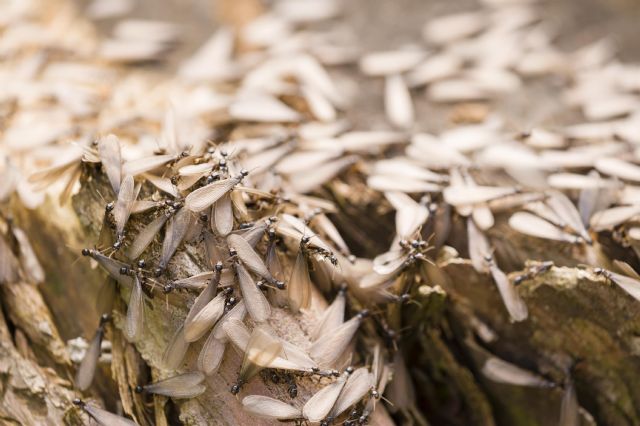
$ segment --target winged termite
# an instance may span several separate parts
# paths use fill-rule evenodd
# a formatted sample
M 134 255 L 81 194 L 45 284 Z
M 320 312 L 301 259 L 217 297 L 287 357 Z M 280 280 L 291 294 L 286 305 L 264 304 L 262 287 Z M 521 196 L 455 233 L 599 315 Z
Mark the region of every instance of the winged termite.
M 97 141 L 99 156 L 106 174 L 112 187 L 114 194 L 119 194 L 122 177 L 122 159 L 120 146 L 120 142 L 116 136 L 111 134 Z
M 133 204 L 137 197 L 137 193 L 140 188 L 136 186 L 132 175 L 126 175 L 122 182 L 113 211 L 113 215 L 116 228 L 116 232 L 117 240 L 114 244 L 114 248 L 118 248 L 122 245 L 122 241 L 124 237 L 124 229 L 130 215 Z
M 187 342 L 193 342 L 201 338 L 220 318 L 223 314 L 227 297 L 232 293 L 232 288 L 226 288 L 204 306 L 187 321 L 184 324 L 184 337 Z
M 233 209 L 230 196 L 227 193 L 214 204 L 212 217 L 214 217 L 215 228 L 221 236 L 226 236 L 233 230 Z
M 97 312 L 101 314 L 111 314 L 115 302 L 116 296 L 117 284 L 114 279 L 110 277 L 105 279 L 99 290 L 97 295 L 95 304 Z
M 255 247 L 262 238 L 264 234 L 267 230 L 268 226 L 275 222 L 275 218 L 271 218 L 260 222 L 242 231 L 240 234 L 252 247 Z
M 498 289 L 504 304 L 512 320 L 517 322 L 525 320 L 528 316 L 528 310 L 524 301 L 518 293 L 515 287 L 504 273 L 503 271 L 499 269 L 494 260 L 492 255 L 488 255 L 485 259 L 488 265 L 489 270 Z
M 288 404 L 273 398 L 257 395 L 250 395 L 243 398 L 242 403 L 244 410 L 256 416 L 264 418 L 282 421 L 287 420 L 294 420 L 302 418 L 302 411 Z
M 72 401 L 77 406 L 78 406 L 83 410 L 94 420 L 101 426 L 135 426 L 138 424 L 133 421 L 124 417 L 117 415 L 96 406 L 88 404 L 77 398 Z
M 25 232 L 20 228 L 12 224 L 11 231 L 18 244 L 18 259 L 22 266 L 22 270 L 33 283 L 43 283 L 45 278 L 45 273 Z
M 82 391 L 87 390 L 91 384 L 93 380 L 97 366 L 98 360 L 100 356 L 102 340 L 104 336 L 104 330 L 106 322 L 109 320 L 109 316 L 105 314 L 101 316 L 99 325 L 93 337 L 82 361 L 76 373 L 75 382 L 75 386 Z
M 167 266 L 173 255 L 183 240 L 188 231 L 192 218 L 191 212 L 185 208 L 182 208 L 170 219 L 165 231 L 165 236 L 163 242 L 161 254 L 158 266 L 154 271 L 157 276 L 161 274 Z
M 343 286 L 338 293 L 329 307 L 327 307 L 318 323 L 314 328 L 310 336 L 313 341 L 317 341 L 330 334 L 341 325 L 344 323 L 344 316 L 346 304 L 346 286 Z
M 125 286 L 127 288 L 131 288 L 133 284 L 133 280 L 131 276 L 120 273 L 123 268 L 128 268 L 128 265 L 120 261 L 108 257 L 95 250 L 85 248 L 81 251 L 83 256 L 88 256 L 95 260 L 109 275 L 112 278 L 120 284 Z
M 127 257 L 130 259 L 136 259 L 142 254 L 162 228 L 171 215 L 169 212 L 163 212 L 140 231 L 133 241 L 127 252 Z
M 334 419 L 339 416 L 348 409 L 364 399 L 370 392 L 374 384 L 374 377 L 365 366 L 357 369 L 350 375 L 328 417 Z
M 616 284 L 635 299 L 640 301 L 640 280 L 636 278 L 637 274 L 636 272 L 631 276 L 627 276 L 613 272 L 600 268 L 596 268 L 594 272 L 605 277 Z M 629 272 L 630 267 L 622 267 L 625 272 Z M 623 262 L 618 262 L 617 266 L 623 265 Z
M 133 284 L 127 309 L 127 313 L 124 326 L 123 331 L 128 340 L 134 342 L 138 340 L 142 336 L 144 317 L 144 302 L 141 282 L 137 273 L 133 273 Z
M 185 205 L 187 209 L 195 212 L 199 212 L 207 208 L 213 204 L 234 188 L 238 184 L 248 175 L 248 172 L 243 170 L 237 176 L 214 182 L 193 191 L 185 198 Z
M 305 251 L 307 250 L 306 245 L 309 241 L 309 237 L 303 237 L 300 243 L 298 252 L 291 274 L 287 290 L 287 294 L 290 308 L 295 314 L 301 309 L 306 309 L 310 306 L 311 298 L 311 292 L 312 284 L 309 273 L 307 255 Z
M 324 339 L 315 342 L 311 347 L 309 352 L 312 358 L 322 367 L 331 367 L 343 354 L 362 322 L 368 315 L 368 311 L 363 310 L 355 316 L 342 324 Z
M 309 238 L 308 242 L 309 246 L 323 251 L 327 254 L 332 253 L 332 249 L 327 243 L 314 233 L 312 229 L 307 226 L 303 221 L 296 217 L 286 213 L 281 215 L 280 216 L 280 220 L 275 228 L 278 233 L 284 236 L 293 238 L 300 242 L 305 237 Z
M 327 385 L 317 392 L 307 401 L 303 407 L 302 412 L 305 419 L 311 422 L 320 422 L 329 416 L 330 413 L 344 388 L 350 373 L 354 371 L 353 370 L 350 366 L 345 373 L 332 383 Z
M 258 326 L 253 331 L 246 346 L 243 360 L 237 382 L 232 386 L 231 391 L 234 394 L 239 393 L 241 386 L 249 380 L 264 368 L 268 367 L 272 361 L 276 359 L 282 352 L 282 346 L 281 342 L 270 334 L 264 326 Z
M 212 271 L 209 271 L 194 275 L 189 277 L 176 280 L 169 283 L 165 285 L 166 289 L 165 291 L 168 292 L 176 288 L 193 289 L 200 289 L 204 288 L 211 279 L 214 273 Z
M 136 392 L 140 393 L 145 392 L 164 396 L 177 399 L 185 399 L 194 398 L 200 395 L 206 391 L 206 385 L 202 383 L 206 377 L 200 372 L 194 371 L 181 374 L 153 383 L 136 387 Z
M 161 155 L 155 155 L 125 162 L 122 167 L 122 172 L 123 176 L 130 175 L 134 177 L 144 173 L 150 172 L 179 158 L 175 155 L 169 154 L 163 154 Z
M 547 221 L 533 214 L 525 212 L 518 212 L 509 217 L 509 226 L 515 230 L 524 234 L 533 236 L 539 238 L 547 239 L 565 242 L 574 244 L 578 242 L 578 237 L 568 233 Z
M 554 386 L 554 384 L 540 376 L 496 357 L 492 357 L 486 360 L 482 368 L 483 375 L 494 382 L 520 386 L 548 388 Z
M 227 238 L 228 246 L 236 251 L 238 257 L 243 264 L 250 270 L 270 283 L 281 289 L 284 288 L 284 284 L 280 281 L 275 280 L 268 270 L 261 257 L 256 252 L 252 246 L 241 236 L 236 234 L 235 234 L 230 234 Z
M 222 361 L 228 338 L 223 325 L 228 321 L 236 320 L 241 322 L 246 314 L 246 310 L 244 301 L 240 301 L 215 325 L 204 344 L 198 357 L 197 365 L 199 370 L 208 375 L 215 373 L 218 369 Z
M 469 218 L 467 222 L 468 243 L 470 259 L 475 270 L 480 273 L 484 273 L 488 272 L 488 267 L 485 260 L 487 256 L 491 254 L 491 248 L 487 238 L 476 226 L 473 220 Z

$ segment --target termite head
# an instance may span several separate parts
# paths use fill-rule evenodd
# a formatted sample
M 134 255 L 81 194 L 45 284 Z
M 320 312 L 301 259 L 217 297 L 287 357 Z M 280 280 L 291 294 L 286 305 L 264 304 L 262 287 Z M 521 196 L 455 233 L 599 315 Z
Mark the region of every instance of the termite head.
M 338 264 L 338 260 L 337 256 L 336 256 L 332 254 L 332 255 L 329 256 L 330 261 L 333 266 L 337 266 Z
M 134 390 L 136 393 L 141 394 L 143 392 L 144 388 L 142 386 L 138 385 L 137 385 Z
M 279 290 L 285 290 L 286 288 L 286 284 L 282 281 L 277 281 L 276 280 L 275 285 Z
M 226 168 L 227 166 L 227 162 L 226 158 L 223 158 L 219 160 L 219 167 L 222 168 Z
M 298 389 L 297 390 L 297 385 L 294 383 L 292 383 L 288 388 L 289 397 L 293 399 L 297 397 Z
M 108 322 L 110 318 L 110 316 L 109 315 L 105 313 L 106 314 L 102 314 L 100 318 L 100 326 L 101 326 Z
M 408 293 L 403 293 L 405 294 L 400 295 L 398 299 L 398 301 L 402 304 L 407 303 L 410 301 L 411 297 Z
M 304 245 L 308 244 L 310 240 L 310 237 L 308 236 L 303 236 L 301 239 L 301 246 Z
M 273 228 L 269 228 L 267 232 L 268 237 L 271 241 L 275 240 L 276 236 L 276 233 L 274 229 Z
M 106 204 L 105 208 L 106 212 L 109 212 L 113 210 L 115 205 L 114 202 L 110 202 Z
M 223 263 L 220 261 L 218 261 L 215 265 L 214 267 L 216 272 L 222 272 L 223 268 Z
M 378 399 L 380 398 L 380 394 L 379 393 L 376 389 L 372 389 L 371 392 L 371 397 L 376 398 L 374 399 Z
M 237 250 L 235 248 L 231 247 L 230 249 L 229 247 L 229 253 L 231 257 L 233 257 L 237 256 Z
M 368 416 L 364 415 L 363 415 L 359 417 L 358 422 L 360 425 L 364 425 L 368 423 Z
M 124 266 L 119 269 L 119 273 L 122 275 L 128 275 L 130 273 L 130 269 L 128 267 Z
M 358 316 L 362 319 L 363 319 L 369 316 L 370 314 L 369 310 L 365 309 L 363 309 L 356 315 Z
M 137 264 L 139 268 L 144 268 L 146 265 L 146 263 L 144 259 L 139 259 L 141 260 L 138 260 Z
M 231 385 L 230 391 L 233 395 L 237 395 L 240 391 L 241 385 L 238 383 Z
M 116 250 L 120 249 L 122 246 L 122 241 L 121 237 L 118 237 L 118 240 L 113 244 L 113 248 Z
M 328 417 L 320 422 L 320 426 L 329 426 L 333 422 L 333 418 Z
M 208 215 L 205 213 L 201 213 L 199 217 L 199 220 L 206 223 L 207 221 L 208 223 Z
M 86 257 L 86 256 L 90 256 L 92 254 L 90 249 L 86 248 L 83 248 L 81 254 L 82 252 L 82 255 Z
M 85 403 L 80 399 L 78 398 L 74 398 L 72 402 L 75 405 L 79 407 L 84 407 Z
M 154 276 L 156 277 L 158 277 L 163 274 L 162 273 L 164 269 L 165 268 L 160 267 L 156 267 L 154 270 Z
M 171 177 L 170 180 L 173 185 L 177 185 L 179 180 L 179 176 L 177 175 L 175 175 Z
M 331 370 L 331 374 L 335 377 L 339 377 L 340 375 L 339 371 L 337 370 Z
M 249 175 L 249 171 L 245 170 L 247 169 L 243 169 L 240 171 L 240 175 L 242 179 L 243 178 Z
M 354 367 L 352 366 L 348 366 L 345 370 L 346 373 L 350 375 L 351 374 L 354 372 Z
M 233 288 L 231 287 L 227 287 L 222 290 L 222 293 L 227 296 L 233 293 Z
M 166 294 L 170 293 L 172 290 L 173 292 L 174 286 L 170 283 L 163 285 L 163 293 Z
M 260 280 L 256 282 L 256 286 L 261 290 L 263 291 L 266 290 L 266 286 L 264 281 L 262 280 Z

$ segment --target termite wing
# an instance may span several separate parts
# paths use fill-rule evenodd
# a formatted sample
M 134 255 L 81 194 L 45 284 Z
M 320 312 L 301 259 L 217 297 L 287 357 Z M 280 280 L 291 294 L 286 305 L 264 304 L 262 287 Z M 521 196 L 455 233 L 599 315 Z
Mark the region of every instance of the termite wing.
M 94 420 L 101 426 L 135 426 L 138 424 L 133 421 L 124 417 L 117 415 L 91 404 L 88 404 L 77 398 L 73 400 L 74 405 L 78 406 L 83 410 Z
M 99 325 L 88 347 L 77 371 L 75 379 L 75 386 L 79 389 L 83 391 L 89 388 L 93 380 L 97 366 L 101 351 L 101 345 L 104 335 L 105 329 L 105 325 L 109 318 L 110 317 L 105 314 L 101 316 Z
M 264 326 L 258 326 L 253 331 L 247 344 L 237 382 L 232 386 L 231 391 L 234 395 L 240 391 L 241 386 L 263 369 L 269 366 L 271 362 L 277 358 L 281 354 L 283 349 L 280 341 L 272 336 Z
M 144 392 L 161 395 L 172 398 L 179 399 L 187 399 L 197 397 L 206 391 L 206 387 L 203 383 L 205 375 L 198 371 L 194 371 L 181 374 L 153 383 L 136 387 L 136 392 L 140 393 Z

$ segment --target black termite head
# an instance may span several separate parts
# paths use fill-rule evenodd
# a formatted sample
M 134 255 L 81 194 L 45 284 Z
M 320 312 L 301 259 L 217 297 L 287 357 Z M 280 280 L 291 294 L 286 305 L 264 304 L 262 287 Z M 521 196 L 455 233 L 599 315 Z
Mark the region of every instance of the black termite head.
M 154 275 L 156 278 L 161 276 L 164 270 L 164 268 L 159 266 L 155 268 L 153 272 L 154 272 Z
M 218 261 L 214 267 L 216 272 L 222 272 L 223 268 L 223 263 L 220 261 Z
M 256 286 L 261 290 L 263 291 L 267 289 L 267 286 L 263 280 L 260 280 L 256 282 Z
M 227 296 L 232 294 L 234 290 L 233 289 L 232 287 L 227 287 L 222 290 L 222 293 Z
M 380 393 L 375 389 L 372 389 L 370 392 L 371 397 L 377 399 L 381 398 L 380 397 Z
M 110 202 L 106 204 L 105 209 L 106 212 L 110 212 L 114 209 L 115 205 L 114 202 Z
M 331 370 L 331 374 L 335 377 L 339 377 L 340 376 L 340 372 L 337 370 Z
M 206 182 L 208 184 L 212 183 L 217 180 L 218 180 L 219 176 L 217 173 L 212 173 L 207 177 Z
M 129 275 L 130 273 L 131 272 L 129 267 L 124 266 L 120 268 L 119 273 L 122 275 Z
M 369 310 L 365 309 L 364 309 L 359 312 L 358 312 L 357 316 L 363 319 L 369 316 L 370 314 Z
M 72 401 L 73 404 L 81 408 L 85 406 L 85 402 L 78 398 L 74 398 Z
M 321 421 L 320 424 L 322 426 L 328 426 L 332 424 L 334 420 L 334 418 L 330 416 Z
M 175 175 L 171 177 L 170 180 L 173 185 L 177 185 L 179 180 L 179 176 L 177 175 Z
M 230 391 L 233 395 L 237 395 L 240 392 L 241 388 L 241 383 L 239 382 L 234 384 L 233 384 L 230 389 Z
M 333 266 L 337 266 L 338 264 L 338 260 L 337 256 L 336 256 L 332 254 L 332 255 L 329 256 L 329 259 L 331 263 Z
M 280 290 L 285 290 L 286 288 L 286 284 L 282 281 L 275 281 L 275 286 Z
M 226 158 L 223 158 L 219 160 L 219 164 L 218 162 L 220 168 L 226 168 L 227 166 L 227 162 Z
M 411 298 L 410 294 L 406 293 L 404 293 L 398 297 L 398 302 L 402 304 L 408 303 L 411 299 Z
M 338 291 L 339 294 L 344 294 L 346 293 L 348 288 L 348 284 L 345 282 L 343 282 L 340 286 L 339 290 Z
M 163 293 L 166 294 L 167 294 L 174 290 L 175 287 L 174 286 L 172 283 L 168 283 L 163 286 Z
M 199 217 L 199 220 L 202 222 L 207 223 L 209 219 L 207 214 L 205 213 L 201 213 Z
M 245 169 L 242 169 L 240 172 L 240 176 L 243 178 L 249 175 L 249 171 Z
M 140 385 L 137 385 L 134 390 L 136 393 L 140 394 L 144 391 L 144 387 Z
M 351 374 L 352 374 L 355 370 L 353 366 L 348 366 L 345 370 L 346 373 L 350 375 Z
M 146 264 L 145 260 L 144 259 L 140 259 L 139 261 L 138 259 L 137 266 L 140 268 L 145 268 Z
M 244 230 L 244 229 L 248 229 L 252 227 L 253 227 L 254 223 L 252 222 L 244 222 L 239 225 L 239 229 Z
M 298 391 L 297 385 L 294 383 L 293 383 L 289 385 L 288 389 L 289 397 L 293 399 L 297 397 Z
M 363 425 L 367 424 L 369 420 L 368 417 L 369 416 L 363 415 L 361 416 L 360 416 L 358 420 L 358 424 Z
M 107 323 L 110 319 L 110 318 L 109 314 L 105 314 L 107 313 L 101 315 L 99 325 L 102 326 Z
M 117 250 L 121 248 L 123 243 L 123 237 L 121 234 L 116 241 L 112 244 L 113 249 Z
M 231 247 L 229 249 L 229 253 L 231 257 L 236 257 L 237 255 L 237 250 L 235 248 Z
M 83 248 L 81 252 L 83 256 L 90 256 L 92 254 L 92 250 L 87 248 Z

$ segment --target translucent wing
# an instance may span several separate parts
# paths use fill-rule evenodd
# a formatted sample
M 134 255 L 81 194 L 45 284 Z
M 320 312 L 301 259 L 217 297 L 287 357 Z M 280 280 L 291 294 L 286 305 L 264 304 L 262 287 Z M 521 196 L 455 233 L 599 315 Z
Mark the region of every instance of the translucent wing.
M 485 259 L 485 257 L 491 254 L 491 249 L 487 238 L 475 225 L 474 221 L 470 218 L 467 221 L 468 242 L 470 258 L 473 266 L 476 271 L 481 273 L 485 273 L 489 270 Z
M 187 233 L 191 220 L 191 214 L 189 210 L 182 208 L 170 220 L 165 232 L 165 236 L 163 243 L 159 266 L 162 270 L 167 266 L 170 260 Z
M 214 204 L 214 211 L 215 223 L 216 229 L 221 236 L 226 236 L 232 231 L 233 227 L 233 210 L 230 196 L 226 194 Z
M 226 299 L 226 294 L 222 291 L 193 316 L 189 321 L 185 321 L 184 328 L 185 340 L 188 342 L 193 342 L 201 338 L 220 318 L 224 312 L 224 310 Z
M 75 384 L 77 388 L 83 391 L 89 388 L 93 380 L 101 350 L 101 344 L 104 334 L 104 328 L 103 324 L 100 324 L 88 348 L 76 374 L 75 380 Z
M 336 296 L 334 300 L 328 308 L 324 312 L 321 319 L 311 333 L 311 338 L 316 341 L 331 333 L 341 325 L 343 324 L 346 304 L 346 295 L 344 291 L 340 291 Z
M 190 193 L 185 199 L 185 205 L 187 209 L 195 212 L 199 212 L 209 207 L 225 195 L 242 180 L 242 176 L 238 176 L 218 181 L 197 189 Z
M 176 331 L 173 336 L 163 354 L 162 361 L 162 365 L 169 370 L 176 370 L 181 364 L 187 351 L 189 344 L 186 340 L 184 334 L 184 328 L 182 324 Z
M 134 421 L 112 413 L 107 411 L 103 409 L 89 404 L 86 404 L 81 407 L 100 425 L 103 426 L 134 426 L 138 425 Z
M 309 307 L 311 299 L 311 289 L 312 285 L 309 273 L 307 259 L 304 252 L 304 249 L 300 248 L 298 252 L 288 285 L 287 291 L 290 309 L 294 312 L 298 312 L 301 308 L 305 309 Z
M 313 344 L 310 349 L 310 355 L 321 367 L 331 367 L 336 360 L 342 355 L 362 322 L 362 317 L 357 315 L 340 326 L 325 338 L 318 341 Z
M 236 234 L 230 234 L 227 238 L 228 247 L 236 249 L 239 258 L 246 267 L 261 277 L 272 283 L 274 280 L 261 257 L 256 252 L 250 244 L 242 237 Z
M 335 418 L 360 401 L 366 396 L 367 396 L 374 385 L 374 377 L 365 366 L 355 370 L 349 377 L 337 401 L 331 411 L 329 416 Z
M 153 240 L 154 238 L 160 231 L 168 219 L 168 215 L 162 214 L 143 228 L 135 238 L 128 250 L 127 255 L 130 259 L 135 259 L 139 257 Z
M 129 341 L 137 341 L 142 335 L 144 316 L 144 306 L 143 293 L 141 283 L 136 274 L 133 279 L 134 284 L 131 293 L 128 305 L 126 318 L 123 331 Z
M 173 398 L 184 399 L 197 397 L 206 391 L 206 386 L 202 383 L 206 377 L 200 372 L 188 372 L 159 381 L 142 387 L 147 392 L 162 395 Z
M 513 321 L 524 321 L 528 316 L 528 310 L 526 305 L 513 284 L 504 273 L 498 267 L 492 260 L 489 264 L 489 269 L 492 276 L 507 310 Z
M 519 232 L 528 235 L 539 238 L 547 239 L 571 243 L 576 243 L 576 237 L 566 232 L 547 221 L 533 214 L 525 212 L 518 212 L 509 217 L 509 223 L 510 227 Z
M 320 422 L 328 416 L 335 404 L 346 383 L 347 377 L 343 375 L 332 383 L 324 387 L 310 398 L 303 407 L 302 411 L 305 419 L 311 422 Z
M 283 402 L 269 397 L 256 395 L 251 395 L 243 398 L 242 403 L 244 410 L 256 416 L 264 418 L 280 420 L 292 420 L 301 418 L 302 414 L 301 410 Z
M 122 182 L 113 211 L 113 215 L 116 226 L 117 235 L 122 235 L 123 231 L 132 209 L 134 201 L 137 197 L 133 176 L 129 175 L 126 175 Z
M 112 134 L 102 138 L 98 142 L 98 151 L 101 162 L 115 194 L 119 194 L 122 177 L 122 161 L 120 143 L 117 137 Z
M 258 323 L 267 321 L 271 315 L 271 308 L 269 303 L 265 296 L 262 292 L 256 285 L 248 271 L 240 263 L 236 263 L 236 270 L 240 288 L 245 304 L 247 311 L 253 320 Z
M 263 326 L 258 326 L 253 331 L 249 339 L 241 368 L 239 377 L 242 382 L 246 382 L 258 373 L 262 369 L 269 366 L 282 352 L 282 343 L 277 339 Z

